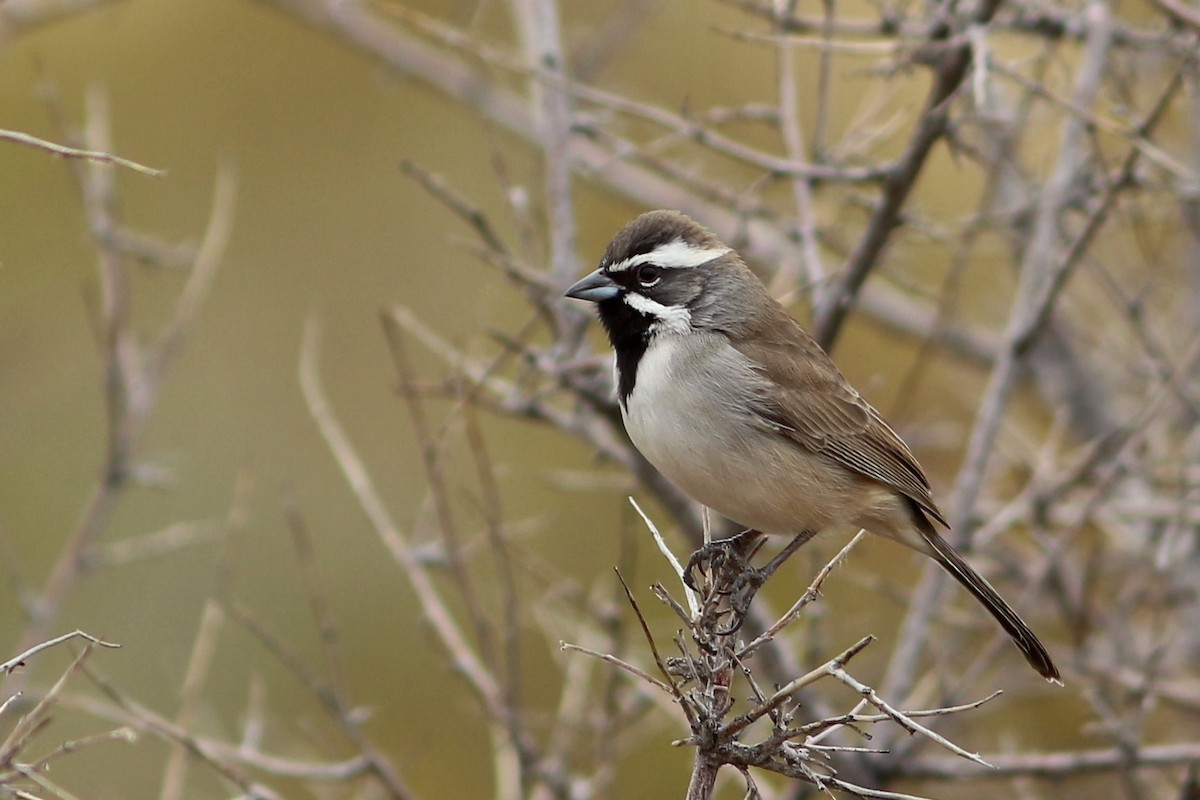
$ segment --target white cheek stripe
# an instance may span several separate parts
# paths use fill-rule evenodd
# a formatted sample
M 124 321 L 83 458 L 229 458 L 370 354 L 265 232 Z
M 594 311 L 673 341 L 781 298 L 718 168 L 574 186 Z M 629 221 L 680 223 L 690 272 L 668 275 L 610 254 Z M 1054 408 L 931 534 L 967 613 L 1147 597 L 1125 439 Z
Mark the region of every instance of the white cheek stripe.
M 666 306 L 637 293 L 627 293 L 624 297 L 624 301 L 635 310 L 653 317 L 657 321 L 650 326 L 653 332 L 663 331 L 677 333 L 688 333 L 691 329 L 691 316 L 689 311 L 686 307 L 676 306 Z
M 730 252 L 729 247 L 706 248 L 698 247 L 687 243 L 679 237 L 667 243 L 660 245 L 650 252 L 633 256 L 608 267 L 607 271 L 611 273 L 625 271 L 645 263 L 653 263 L 664 268 L 693 268 L 704 264 Z

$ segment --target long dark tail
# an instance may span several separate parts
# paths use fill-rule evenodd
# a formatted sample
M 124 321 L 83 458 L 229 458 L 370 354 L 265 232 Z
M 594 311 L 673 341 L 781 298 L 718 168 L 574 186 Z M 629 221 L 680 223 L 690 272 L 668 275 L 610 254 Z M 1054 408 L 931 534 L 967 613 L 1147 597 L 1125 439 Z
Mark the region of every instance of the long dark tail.
M 932 556 L 987 609 L 1012 639 L 1030 665 L 1046 680 L 1061 684 L 1061 676 L 1045 647 L 1024 621 L 988 582 L 985 578 L 975 571 L 949 543 L 933 529 L 932 524 L 919 513 L 918 527 L 923 537 L 932 549 Z

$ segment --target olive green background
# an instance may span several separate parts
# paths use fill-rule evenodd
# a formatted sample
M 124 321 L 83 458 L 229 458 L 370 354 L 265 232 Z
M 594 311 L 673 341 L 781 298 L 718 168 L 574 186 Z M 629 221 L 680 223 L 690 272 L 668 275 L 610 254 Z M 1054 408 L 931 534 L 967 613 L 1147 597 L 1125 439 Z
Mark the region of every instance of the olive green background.
M 41 95 L 50 86 L 71 121 L 79 124 L 88 87 L 101 88 L 110 106 L 115 152 L 168 171 L 161 180 L 118 171 L 124 221 L 173 241 L 197 239 L 206 221 L 216 167 L 223 159 L 235 165 L 239 183 L 233 239 L 208 301 L 166 384 L 137 455 L 173 472 L 172 486 L 125 491 L 104 541 L 142 536 L 180 520 L 223 519 L 240 480 L 249 487 L 248 518 L 234 561 L 234 594 L 308 659 L 319 655 L 281 509 L 290 496 L 306 518 L 342 631 L 352 695 L 374 711 L 369 729 L 425 797 L 482 797 L 492 786 L 484 720 L 419 623 L 410 591 L 360 513 L 303 405 L 296 376 L 301 337 L 308 321 L 321 330 L 321 372 L 335 407 L 401 525 L 427 522 L 426 486 L 378 320 L 381 307 L 403 304 L 469 351 L 491 353 L 488 330 L 512 330 L 525 318 L 519 301 L 498 276 L 454 243 L 470 233 L 398 169 L 406 158 L 440 175 L 502 222 L 507 216 L 494 158 L 541 204 L 537 153 L 434 91 L 286 15 L 246 0 L 142 0 L 111 5 L 0 45 L 0 126 L 61 140 Z M 79 200 L 66 166 L 43 152 L 0 142 L 0 524 L 29 580 L 37 586 L 78 519 L 97 476 L 104 445 L 101 359 L 89 319 L 99 284 Z M 523 545 L 587 584 L 611 585 L 611 569 L 634 540 L 637 587 L 666 574 L 633 523 L 621 490 L 571 491 L 560 478 L 562 470 L 599 470 L 586 446 L 530 424 L 488 418 L 484 427 L 500 472 L 506 517 L 534 525 Z M 97 668 L 140 701 L 170 716 L 205 600 L 213 586 L 218 547 L 205 545 L 90 577 L 76 590 L 54 628 L 79 628 L 121 642 L 123 650 L 96 655 Z M 663 3 L 653 7 L 606 72 L 602 84 L 675 108 L 773 100 L 772 51 L 733 42 L 716 28 L 740 22 L 735 12 L 716 4 Z M 251 683 L 262 677 L 267 691 L 268 743 L 298 758 L 337 738 L 304 691 L 243 632 L 230 625 L 222 634 L 198 728 L 235 739 Z M 900 422 L 937 420 L 920 455 L 944 491 L 981 374 L 959 370 L 948 392 L 940 366 L 907 402 Z M 137 747 L 105 746 L 68 758 L 54 774 L 67 785 L 88 784 L 88 798 L 149 797 L 157 792 L 163 744 L 147 739 Z M 870 544 L 828 593 L 828 614 L 870 614 L 844 638 L 875 632 L 885 641 L 861 658 L 866 678 L 876 677 L 899 611 L 884 594 L 865 600 L 856 574 L 875 562 L 894 564 L 894 589 L 918 573 L 909 555 L 888 544 Z M 886 411 L 913 356 L 909 346 L 857 319 L 837 352 L 848 374 Z M 590 267 L 617 226 L 642 209 L 581 179 L 575 182 L 581 267 Z M 690 754 L 668 747 L 683 725 L 650 733 L 624 796 L 678 796 Z M 183 281 L 168 267 L 133 269 L 136 330 L 151 337 Z M 565 659 L 550 633 L 526 636 L 527 702 L 535 708 L 552 702 Z M 954 184 L 955 166 L 940 155 L 931 169 L 939 188 L 919 195 L 932 209 L 960 207 L 973 188 Z M 563 3 L 568 46 L 583 45 L 609 5 Z M 895 270 L 917 283 L 935 276 L 938 266 L 912 245 L 896 254 Z M 0 647 L 13 647 L 23 626 L 12 593 L 0 605 Z M 490 8 L 474 23 L 500 43 L 511 39 L 501 8 Z M 55 651 L 29 666 L 36 683 L 51 680 L 69 656 Z M 1008 745 L 1047 743 L 1058 725 L 1009 731 Z M 1005 270 L 983 271 L 967 292 L 993 292 L 1010 284 Z M 431 5 L 459 25 L 471 24 L 474 4 Z M 59 723 L 64 736 L 95 730 L 97 725 L 68 716 Z M 225 797 L 217 783 L 200 778 L 189 797 Z M 415 349 L 416 363 L 432 378 L 443 373 L 436 361 Z M 1003 320 L 1004 306 L 984 304 L 980 321 Z M 1019 703 L 977 719 L 1021 711 Z

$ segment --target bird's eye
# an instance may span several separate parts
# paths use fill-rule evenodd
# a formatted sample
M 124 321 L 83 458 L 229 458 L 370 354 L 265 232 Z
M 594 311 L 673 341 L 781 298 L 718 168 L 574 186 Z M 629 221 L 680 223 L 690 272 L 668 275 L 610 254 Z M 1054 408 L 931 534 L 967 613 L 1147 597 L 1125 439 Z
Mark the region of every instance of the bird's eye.
M 658 283 L 661 279 L 661 269 L 655 265 L 651 264 L 644 264 L 637 268 L 636 278 L 641 285 L 645 287 L 649 287 Z

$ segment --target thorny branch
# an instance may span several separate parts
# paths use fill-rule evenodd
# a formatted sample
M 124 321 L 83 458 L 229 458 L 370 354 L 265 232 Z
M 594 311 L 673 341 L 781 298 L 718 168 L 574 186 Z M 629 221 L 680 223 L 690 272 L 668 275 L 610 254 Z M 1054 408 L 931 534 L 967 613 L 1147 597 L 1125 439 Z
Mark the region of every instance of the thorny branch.
M 748 579 L 756 572 L 743 560 L 753 551 L 754 543 L 737 542 L 714 551 L 707 561 L 706 582 L 699 590 L 698 609 L 689 613 L 660 584 L 653 587 L 657 596 L 673 609 L 686 626 L 689 639 L 675 638 L 680 655 L 664 660 L 644 614 L 626 586 L 629 602 L 641 625 L 662 680 L 617 660 L 579 648 L 571 648 L 616 664 L 653 688 L 670 691 L 692 734 L 674 744 L 697 748 L 687 797 L 691 800 L 713 797 L 720 767 L 734 766 L 752 787 L 749 767 L 785 775 L 820 788 L 853 786 L 839 778 L 826 759 L 829 751 L 856 749 L 816 745 L 820 739 L 845 726 L 864 736 L 862 726 L 892 721 L 911 734 L 915 732 L 964 758 L 987 767 L 987 762 L 915 720 L 920 716 L 939 716 L 976 708 L 982 703 L 910 713 L 897 709 L 845 670 L 848 662 L 875 640 L 869 635 L 810 672 L 786 683 L 767 696 L 754 677 L 753 653 L 799 618 L 794 609 L 748 647 L 739 645 L 736 636 L 752 598 L 742 597 Z M 800 691 L 828 677 L 840 682 L 879 711 L 879 715 L 864 715 L 859 710 L 801 724 L 794 723 L 803 706 L 796 701 Z M 819 571 L 805 596 L 816 595 L 832 570 L 849 553 L 850 545 Z M 769 721 L 769 731 L 756 733 L 757 742 L 745 742 L 757 722 Z M 749 692 L 749 708 L 733 716 L 739 694 Z M 864 797 L 888 797 L 892 794 L 854 786 Z M 667 554 L 682 584 L 685 574 L 677 559 Z
M 84 666 L 95 647 L 116 648 L 121 646 L 77 630 L 70 633 L 39 643 L 0 666 L 0 673 L 6 674 L 23 667 L 50 648 L 79 638 L 88 642 L 53 684 L 46 690 L 10 725 L 7 717 L 18 708 L 19 693 L 10 695 L 0 702 L 0 720 L 10 729 L 0 745 L 0 794 L 22 798 L 32 798 L 40 796 L 27 788 L 32 784 L 45 795 L 69 800 L 72 796 L 66 789 L 55 784 L 47 775 L 61 759 L 74 753 L 111 742 L 133 743 L 137 738 L 129 727 L 122 727 L 62 742 L 48 752 L 35 756 L 29 753 L 53 722 L 62 702 L 66 687 Z

